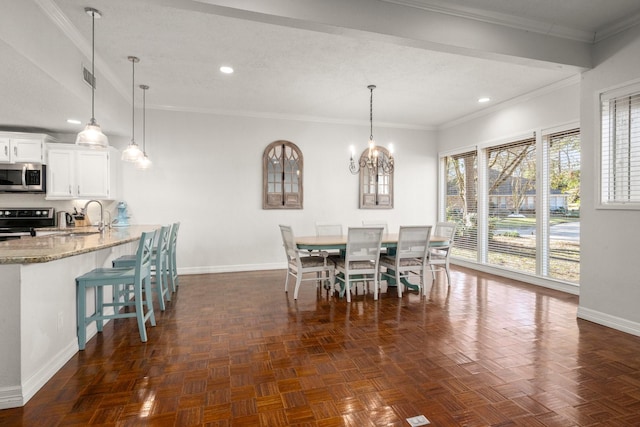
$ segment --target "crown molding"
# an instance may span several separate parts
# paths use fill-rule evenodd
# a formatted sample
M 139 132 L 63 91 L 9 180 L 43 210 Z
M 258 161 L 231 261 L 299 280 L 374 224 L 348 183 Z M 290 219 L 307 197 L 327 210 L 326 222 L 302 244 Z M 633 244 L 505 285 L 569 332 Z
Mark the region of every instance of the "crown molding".
M 513 15 L 461 6 L 451 7 L 451 4 L 443 1 L 431 0 L 428 5 L 424 1 L 416 0 L 381 0 L 381 1 L 424 10 L 432 12 L 445 14 L 449 15 L 517 29 L 581 42 L 594 43 L 595 33 L 524 18 Z

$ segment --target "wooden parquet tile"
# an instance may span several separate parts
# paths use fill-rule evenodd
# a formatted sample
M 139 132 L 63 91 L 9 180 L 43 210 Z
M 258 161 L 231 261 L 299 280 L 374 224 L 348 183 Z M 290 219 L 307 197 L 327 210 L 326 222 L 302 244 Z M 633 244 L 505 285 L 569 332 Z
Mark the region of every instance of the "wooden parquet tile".
M 117 320 L 106 325 L 104 333 L 90 340 L 85 351 L 77 354 L 23 408 L 0 410 L 0 426 L 209 426 L 213 427 L 262 426 L 334 427 L 407 426 L 406 417 L 424 414 L 434 426 L 640 426 L 640 338 L 577 319 L 577 297 L 469 270 L 454 267 L 450 289 L 439 276 L 423 299 L 413 291 L 398 299 L 394 289 L 383 288 L 379 302 L 361 289 L 350 304 L 310 285 L 303 285 L 298 301 L 283 292 L 285 271 L 272 271 L 182 276 L 180 289 L 165 312 L 157 312 L 158 327 L 148 329 L 149 343 L 140 343 L 134 319 Z

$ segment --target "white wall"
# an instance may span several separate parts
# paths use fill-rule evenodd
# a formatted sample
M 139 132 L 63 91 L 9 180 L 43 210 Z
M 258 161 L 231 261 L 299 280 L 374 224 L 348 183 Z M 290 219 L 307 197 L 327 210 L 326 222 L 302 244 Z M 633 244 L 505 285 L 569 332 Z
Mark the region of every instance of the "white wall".
M 578 313 L 580 317 L 640 335 L 640 311 L 637 306 L 640 301 L 640 265 L 637 244 L 640 239 L 640 211 L 625 211 L 603 210 L 596 208 L 599 175 L 596 158 L 599 148 L 598 96 L 600 92 L 640 78 L 640 24 L 617 37 L 603 42 L 596 47 L 594 58 L 595 68 L 583 74 L 581 94 L 582 151 L 583 167 L 581 178 L 582 213 L 582 247 L 580 307 Z
M 153 169 L 144 172 L 136 170 L 131 164 L 124 164 L 122 197 L 128 204 L 133 223 L 165 223 L 181 220 L 178 254 L 180 273 L 193 273 L 274 268 L 284 268 L 284 255 L 278 224 L 291 224 L 297 235 L 315 234 L 315 221 L 337 221 L 346 226 L 360 226 L 363 219 L 385 219 L 392 230 L 403 224 L 434 224 L 436 220 L 436 152 L 433 132 L 374 127 L 374 134 L 379 144 L 393 143 L 396 151 L 395 194 L 395 208 L 391 210 L 358 210 L 358 177 L 348 172 L 349 145 L 354 144 L 360 151 L 365 149 L 369 133 L 368 126 L 243 117 L 221 116 L 193 113 L 147 110 L 147 152 L 153 163 Z M 304 156 L 304 210 L 262 210 L 262 154 L 268 144 L 280 138 L 297 144 Z

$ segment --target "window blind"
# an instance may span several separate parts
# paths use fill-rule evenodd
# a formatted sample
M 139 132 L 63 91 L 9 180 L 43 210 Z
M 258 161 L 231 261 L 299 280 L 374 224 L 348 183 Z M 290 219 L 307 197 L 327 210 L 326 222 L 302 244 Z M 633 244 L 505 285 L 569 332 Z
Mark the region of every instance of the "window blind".
M 636 205 L 640 209 L 640 86 L 628 87 L 626 94 L 620 94 L 620 91 L 602 95 L 601 100 L 601 204 L 606 205 Z
M 487 148 L 487 172 L 489 212 L 488 227 L 488 263 L 515 270 L 531 273 L 536 273 L 536 227 L 537 223 L 536 202 L 536 141 L 535 137 Z
M 478 210 L 477 171 L 477 151 L 470 151 L 445 157 L 446 189 L 446 220 L 457 223 L 456 235 L 452 255 L 476 261 L 478 254 L 478 220 L 477 216 Z
M 543 136 L 543 141 L 545 153 L 543 157 L 544 185 L 547 190 L 542 207 L 547 213 L 548 217 L 543 231 L 547 244 L 542 245 L 541 258 L 541 275 L 579 284 L 580 256 L 580 169 L 581 163 L 580 140 L 580 129 L 571 129 L 566 131 L 551 133 Z

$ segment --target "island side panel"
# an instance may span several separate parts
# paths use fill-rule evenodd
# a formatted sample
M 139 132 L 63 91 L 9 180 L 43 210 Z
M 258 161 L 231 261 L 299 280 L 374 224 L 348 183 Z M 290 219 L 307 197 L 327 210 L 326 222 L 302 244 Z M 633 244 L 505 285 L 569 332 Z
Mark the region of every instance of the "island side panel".
M 21 341 L 20 330 L 20 304 L 16 303 L 20 300 L 20 265 L 0 265 L 0 291 L 2 295 L 0 301 L 0 409 L 14 407 L 23 405 L 20 378 L 21 365 L 20 360 L 20 345 Z
M 97 267 L 111 267 L 112 260 L 122 255 L 134 253 L 138 242 L 129 242 L 121 245 L 47 262 L 22 265 L 20 297 L 21 307 L 21 384 L 24 403 L 28 401 L 56 372 L 78 352 L 76 310 L 76 289 L 75 278 Z M 93 293 L 89 292 L 87 308 L 93 310 Z M 87 332 L 88 337 L 95 335 L 96 329 L 94 324 Z M 110 299 L 111 294 L 107 290 L 105 297 Z

